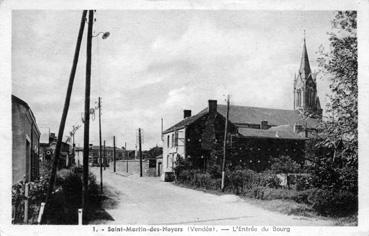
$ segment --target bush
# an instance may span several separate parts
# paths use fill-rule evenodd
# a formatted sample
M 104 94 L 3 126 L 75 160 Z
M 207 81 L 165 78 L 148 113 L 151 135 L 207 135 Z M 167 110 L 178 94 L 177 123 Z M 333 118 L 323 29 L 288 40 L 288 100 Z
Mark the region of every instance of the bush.
M 312 177 L 308 175 L 297 175 L 295 179 L 295 187 L 297 191 L 302 191 L 313 188 L 312 181 Z
M 291 158 L 292 157 L 286 156 L 281 156 L 278 158 L 274 158 L 272 159 L 271 170 L 275 173 L 295 173 L 300 171 L 302 166 Z
M 211 178 L 218 179 L 216 178 L 221 178 L 222 176 L 221 167 L 218 165 L 214 165 L 208 168 L 208 173 L 210 174 Z
M 31 224 L 36 222 L 38 215 L 39 210 L 41 203 L 45 199 L 47 191 L 48 185 L 48 179 L 41 178 L 32 182 L 28 182 L 29 186 L 29 193 L 28 197 L 29 203 L 29 221 Z M 23 223 L 24 217 L 24 206 L 23 202 L 26 200 L 25 193 L 25 189 L 26 183 L 24 180 L 12 186 L 12 195 L 13 217 L 13 223 Z
M 352 193 L 347 191 L 340 191 L 336 192 L 331 190 L 318 189 L 310 193 L 309 200 L 312 204 L 313 209 L 314 209 L 319 213 L 326 216 L 347 216 L 357 212 L 358 208 L 357 200 L 357 194 Z

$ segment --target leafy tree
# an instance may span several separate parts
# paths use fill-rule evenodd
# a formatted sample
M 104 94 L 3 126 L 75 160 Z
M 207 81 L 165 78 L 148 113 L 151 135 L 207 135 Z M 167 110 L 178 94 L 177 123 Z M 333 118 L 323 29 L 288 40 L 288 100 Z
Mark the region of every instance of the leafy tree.
M 162 154 L 162 149 L 163 151 L 162 147 L 156 146 L 152 148 L 147 151 L 144 151 L 145 158 L 155 158 L 160 155 Z
M 315 146 L 319 155 L 316 156 L 315 165 L 316 185 L 319 187 L 329 189 L 333 191 L 338 190 L 345 190 L 353 192 L 357 192 L 357 175 L 358 153 L 358 108 L 357 61 L 356 11 L 338 11 L 332 21 L 332 30 L 329 34 L 330 47 L 327 49 L 321 48 L 320 53 L 319 64 L 323 77 L 329 79 L 330 83 L 330 87 L 329 101 L 326 108 L 326 116 L 321 123 L 320 131 Z

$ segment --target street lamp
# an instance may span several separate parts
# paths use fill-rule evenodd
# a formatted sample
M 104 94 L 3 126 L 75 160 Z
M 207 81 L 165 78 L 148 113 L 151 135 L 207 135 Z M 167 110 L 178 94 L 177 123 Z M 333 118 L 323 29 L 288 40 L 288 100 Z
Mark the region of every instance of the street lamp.
M 108 38 L 110 36 L 110 32 L 101 32 L 97 33 L 97 34 L 92 36 L 92 37 L 96 37 L 100 35 L 101 34 L 102 34 L 101 38 L 104 39 Z

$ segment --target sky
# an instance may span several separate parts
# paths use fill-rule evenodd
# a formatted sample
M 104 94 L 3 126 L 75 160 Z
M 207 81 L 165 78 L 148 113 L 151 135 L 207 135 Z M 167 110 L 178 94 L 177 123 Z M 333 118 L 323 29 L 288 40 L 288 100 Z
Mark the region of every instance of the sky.
M 98 10 L 95 15 L 94 34 L 109 31 L 111 36 L 104 40 L 98 37 L 93 37 L 91 91 L 91 107 L 95 106 L 98 97 L 102 96 L 102 135 L 107 145 L 112 145 L 113 136 L 116 136 L 116 145 L 122 147 L 126 141 L 128 149 L 134 149 L 137 141 L 137 128 L 143 128 L 143 150 L 157 145 L 162 146 L 160 137 L 161 117 L 164 121 L 164 129 L 183 119 L 183 109 L 189 109 L 195 114 L 206 107 L 209 99 L 215 99 L 221 104 L 225 104 L 226 95 L 231 94 L 231 104 L 249 106 L 288 109 L 293 109 L 293 79 L 299 68 L 305 29 L 308 54 L 313 71 L 318 71 L 317 61 L 319 46 L 328 47 L 328 37 L 334 12 L 322 11 L 260 11 L 238 10 Z M 28 103 L 35 115 L 38 125 L 42 131 L 58 132 L 82 11 L 46 10 L 12 10 L 12 93 Z M 84 102 L 87 24 L 86 25 L 64 134 L 67 136 L 73 125 L 82 125 L 81 115 L 84 110 Z M 328 91 L 328 81 L 323 77 L 318 80 L 318 93 L 323 109 L 326 103 L 326 95 Z M 96 118 L 90 122 L 90 143 L 99 144 L 97 111 Z M 75 133 L 76 145 L 83 146 L 83 126 Z

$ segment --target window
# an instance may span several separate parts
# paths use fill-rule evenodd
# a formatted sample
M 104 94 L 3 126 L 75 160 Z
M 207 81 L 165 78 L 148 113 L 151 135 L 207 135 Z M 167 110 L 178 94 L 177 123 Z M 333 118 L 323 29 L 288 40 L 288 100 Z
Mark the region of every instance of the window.
M 25 175 L 26 175 L 27 182 L 31 180 L 30 178 L 31 176 L 30 177 L 31 163 L 32 165 L 31 160 L 31 148 L 30 143 L 27 139 L 26 142 L 26 171 Z
M 176 146 L 177 148 L 178 144 L 178 132 L 175 132 L 174 142 L 174 146 Z
M 168 135 L 167 138 L 167 146 L 169 149 L 170 141 L 170 135 Z
M 175 144 L 174 140 L 175 136 L 174 137 L 174 133 L 172 133 L 172 144 L 171 142 L 172 145 L 170 146 L 174 147 L 174 142 Z
M 297 106 L 301 106 L 301 90 L 298 90 L 297 93 Z

